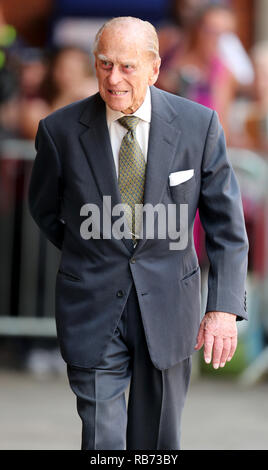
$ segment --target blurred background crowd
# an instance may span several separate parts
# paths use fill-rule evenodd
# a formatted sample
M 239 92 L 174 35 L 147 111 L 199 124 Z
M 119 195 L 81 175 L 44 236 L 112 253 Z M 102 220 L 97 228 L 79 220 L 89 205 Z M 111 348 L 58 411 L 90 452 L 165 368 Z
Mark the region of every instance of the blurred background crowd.
M 139 0 L 124 2 L 120 0 L 24 0 L 23 4 L 18 0 L 0 0 L 0 370 L 26 370 L 39 375 L 50 373 L 59 374 L 66 371 L 57 346 L 54 319 L 54 283 L 60 254 L 40 233 L 29 215 L 27 204 L 27 191 L 33 160 L 35 156 L 34 141 L 39 121 L 51 112 L 74 101 L 85 98 L 97 92 L 98 88 L 94 71 L 93 42 L 97 30 L 109 17 L 130 15 L 151 21 L 158 30 L 162 63 L 157 87 L 198 102 L 217 111 L 225 131 L 228 152 L 240 184 L 250 246 L 248 278 L 247 282 L 249 321 L 239 324 L 239 343 L 235 357 L 222 373 L 251 384 L 263 379 L 268 369 L 268 107 L 268 0 Z M 202 301 L 205 306 L 208 263 L 205 248 L 205 236 L 197 214 L 194 230 L 195 241 L 202 272 Z M 213 371 L 196 354 L 194 371 L 196 378 Z

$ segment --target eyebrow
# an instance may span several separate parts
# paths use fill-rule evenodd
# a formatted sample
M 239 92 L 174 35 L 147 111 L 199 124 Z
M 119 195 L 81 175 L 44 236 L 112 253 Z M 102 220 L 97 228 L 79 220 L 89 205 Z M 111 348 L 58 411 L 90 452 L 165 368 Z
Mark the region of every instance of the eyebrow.
M 106 56 L 102 54 L 99 54 L 97 55 L 99 59 L 104 61 L 111 62 Z
M 105 61 L 112 63 L 113 63 L 113 61 L 104 55 L 102 54 L 98 54 L 97 56 L 100 60 Z M 124 59 L 123 64 L 133 65 L 136 65 L 136 62 L 132 60 L 125 60 Z

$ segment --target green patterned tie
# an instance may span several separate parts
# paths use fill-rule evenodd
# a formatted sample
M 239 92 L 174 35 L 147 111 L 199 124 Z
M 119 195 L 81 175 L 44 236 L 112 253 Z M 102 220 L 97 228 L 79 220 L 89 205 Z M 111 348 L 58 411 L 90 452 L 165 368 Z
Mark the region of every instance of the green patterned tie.
M 146 166 L 144 157 L 136 137 L 136 128 L 140 119 L 135 116 L 124 116 L 117 121 L 128 130 L 122 141 L 119 153 L 119 175 L 118 182 L 121 195 L 122 203 L 128 204 L 130 210 L 126 210 L 127 221 L 132 234 L 132 238 L 134 242 L 138 236 L 141 228 L 142 210 L 136 211 L 136 221 L 135 218 L 135 204 L 143 204 Z

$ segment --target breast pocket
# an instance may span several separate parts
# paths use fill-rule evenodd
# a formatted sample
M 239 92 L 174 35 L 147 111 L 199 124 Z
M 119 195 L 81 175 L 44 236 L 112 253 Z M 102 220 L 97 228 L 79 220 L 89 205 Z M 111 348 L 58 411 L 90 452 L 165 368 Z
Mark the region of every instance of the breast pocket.
M 194 174 L 190 179 L 184 182 L 177 185 L 171 186 L 168 183 L 168 192 L 172 199 L 176 201 L 187 202 L 187 198 L 188 199 L 190 194 L 196 190 L 196 178 Z
M 58 272 L 58 276 L 59 276 L 70 281 L 76 282 L 80 282 L 81 280 L 81 278 L 74 274 L 69 272 L 64 271 L 61 269 L 59 269 Z

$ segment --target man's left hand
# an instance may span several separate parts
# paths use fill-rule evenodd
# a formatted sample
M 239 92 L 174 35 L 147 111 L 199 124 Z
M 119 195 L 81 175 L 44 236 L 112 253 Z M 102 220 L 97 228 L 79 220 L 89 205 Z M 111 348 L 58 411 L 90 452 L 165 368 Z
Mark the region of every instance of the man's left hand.
M 199 350 L 204 344 L 204 359 L 206 363 L 210 363 L 213 355 L 212 363 L 216 370 L 219 366 L 224 368 L 226 361 L 231 361 L 237 346 L 237 334 L 236 315 L 229 313 L 217 311 L 206 312 L 200 326 L 197 338 L 197 343 L 194 349 Z

